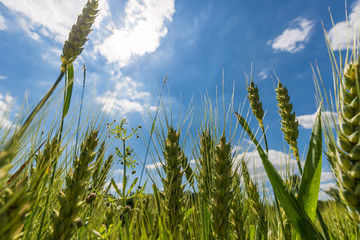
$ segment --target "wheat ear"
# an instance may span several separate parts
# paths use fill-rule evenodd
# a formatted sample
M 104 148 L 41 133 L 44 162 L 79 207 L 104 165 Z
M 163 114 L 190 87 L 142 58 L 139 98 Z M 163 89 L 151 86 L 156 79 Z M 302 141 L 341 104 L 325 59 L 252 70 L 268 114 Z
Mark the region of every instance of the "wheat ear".
M 199 174 L 197 179 L 198 181 L 198 185 L 199 191 L 202 201 L 205 201 L 205 203 L 208 203 L 212 192 L 212 178 L 214 151 L 214 141 L 211 136 L 209 131 L 203 131 L 200 139 L 200 143 Z
M 259 230 L 258 233 L 264 236 L 268 231 L 265 208 L 260 198 L 257 185 L 254 183 L 250 177 L 248 169 L 244 159 L 241 162 L 241 170 L 246 192 L 248 197 L 249 205 L 257 219 L 256 219 L 258 226 Z
M 177 239 L 181 239 L 181 228 L 183 221 L 183 209 L 182 209 L 184 202 L 183 196 L 183 192 L 184 186 L 182 185 L 183 173 L 181 169 L 185 157 L 179 143 L 180 133 L 179 133 L 171 127 L 169 127 L 164 145 L 164 149 L 163 153 L 165 161 L 164 170 L 166 177 L 162 179 L 163 184 L 164 188 L 164 199 L 166 218 L 166 222 L 168 230 L 170 233 L 172 238 Z
M 359 128 L 360 118 L 359 97 L 360 99 L 359 83 L 360 79 L 359 62 L 355 61 L 356 62 L 351 62 L 346 65 L 343 76 L 340 82 L 338 99 L 339 103 L 338 120 L 339 126 L 337 129 L 337 143 L 330 141 L 327 143 L 328 151 L 328 156 L 337 177 L 338 183 L 340 190 L 340 197 L 347 207 L 352 218 L 360 224 L 360 145 L 359 138 L 360 132 Z
M 264 112 L 263 108 L 262 103 L 260 100 L 259 91 L 258 93 L 258 88 L 254 83 L 252 79 L 251 80 L 250 86 L 247 87 L 248 94 L 247 96 L 249 100 L 250 105 L 252 110 L 252 112 L 256 118 L 263 133 L 266 150 L 268 153 L 268 146 L 267 139 L 265 134 L 265 130 L 263 122 L 264 116 Z
M 246 238 L 246 225 L 245 225 L 247 210 L 248 212 L 247 204 L 245 203 L 243 194 L 240 187 L 240 177 L 238 173 L 235 173 L 234 176 L 233 183 L 234 193 L 234 197 L 233 201 L 231 205 L 231 213 L 230 217 L 231 225 L 233 230 L 233 234 L 232 238 L 234 239 L 241 240 L 245 240 Z
M 214 176 L 214 181 L 212 197 L 211 204 L 212 220 L 213 232 L 216 239 L 227 239 L 228 235 L 229 223 L 229 218 L 231 207 L 232 200 L 233 196 L 232 187 L 233 177 L 232 168 L 231 147 L 230 143 L 226 143 L 226 139 L 224 135 L 223 135 L 220 140 L 219 144 L 216 146 L 215 151 Z
M 88 41 L 87 37 L 92 30 L 91 27 L 94 22 L 97 15 L 99 11 L 98 8 L 98 0 L 88 0 L 88 1 L 82 11 L 82 14 L 79 15 L 77 21 L 73 26 L 69 34 L 69 38 L 65 42 L 63 48 L 63 53 L 61 57 L 62 64 L 61 69 L 62 72 L 65 72 L 68 66 L 80 55 L 84 48 L 83 49 L 84 44 Z
M 75 159 L 73 162 L 73 171 L 69 171 L 66 177 L 66 189 L 60 191 L 59 199 L 60 207 L 59 211 L 55 210 L 54 209 L 52 217 L 53 223 L 53 227 L 49 239 L 57 239 L 61 240 L 70 239 L 73 233 L 74 228 L 76 225 L 78 215 L 84 203 L 86 187 L 91 176 L 92 168 L 88 166 L 94 159 L 96 154 L 95 150 L 98 143 L 98 131 L 92 131 L 85 141 L 82 143 L 81 148 L 80 157 Z
M 282 126 L 281 129 L 284 134 L 285 141 L 290 145 L 291 150 L 292 150 L 297 162 L 300 173 L 302 173 L 302 168 L 300 162 L 299 152 L 297 144 L 297 140 L 299 132 L 298 127 L 299 125 L 295 112 L 292 112 L 293 106 L 290 102 L 290 97 L 287 89 L 279 80 L 276 90 L 276 96 L 278 104 L 279 112 L 282 119 L 281 122 Z

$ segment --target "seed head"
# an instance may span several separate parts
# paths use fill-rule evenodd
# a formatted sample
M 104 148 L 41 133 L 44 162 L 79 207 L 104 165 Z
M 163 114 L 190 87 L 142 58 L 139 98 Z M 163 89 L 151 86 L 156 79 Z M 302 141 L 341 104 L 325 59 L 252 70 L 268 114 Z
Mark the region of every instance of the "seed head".
M 263 127 L 263 119 L 264 113 L 262 105 L 262 103 L 260 100 L 260 99 L 257 86 L 255 86 L 254 82 L 251 80 L 250 86 L 247 88 L 248 94 L 247 98 L 248 97 L 252 111 L 254 115 L 257 119 L 259 123 L 260 127 Z
M 86 203 L 89 204 L 93 202 L 96 198 L 97 194 L 96 196 L 96 193 L 91 193 L 87 196 L 86 201 Z
M 65 42 L 63 48 L 63 53 L 61 57 L 62 64 L 61 69 L 62 72 L 65 72 L 68 66 L 80 55 L 83 50 L 83 45 L 87 42 L 88 38 L 87 39 L 88 34 L 92 31 L 91 27 L 94 22 L 97 15 L 99 11 L 98 9 L 98 0 L 89 0 L 83 9 L 82 14 L 79 15 L 77 21 L 73 26 L 69 34 L 69 38 Z
M 278 103 L 279 113 L 282 119 L 281 123 L 282 125 L 281 129 L 284 134 L 284 137 L 286 141 L 290 146 L 298 162 L 299 162 L 299 156 L 297 144 L 297 140 L 299 132 L 298 127 L 299 125 L 295 112 L 292 112 L 293 106 L 290 102 L 290 96 L 289 96 L 287 88 L 283 86 L 281 82 L 279 80 L 276 90 L 276 96 Z
M 347 63 L 344 73 L 339 85 L 339 91 L 338 100 L 339 106 L 338 119 L 337 138 L 337 142 L 328 140 L 327 145 L 328 152 L 327 153 L 328 159 L 335 173 L 339 187 L 339 192 L 340 198 L 347 207 L 352 218 L 360 224 L 360 141 L 359 143 L 360 129 L 359 121 L 360 117 L 359 98 L 360 95 L 358 91 L 359 87 L 360 72 L 359 71 L 359 61 Z

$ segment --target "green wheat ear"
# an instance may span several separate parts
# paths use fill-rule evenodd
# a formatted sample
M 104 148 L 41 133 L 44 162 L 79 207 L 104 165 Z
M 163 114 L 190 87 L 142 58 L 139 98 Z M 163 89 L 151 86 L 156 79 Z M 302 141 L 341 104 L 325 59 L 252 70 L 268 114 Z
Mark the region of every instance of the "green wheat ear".
M 258 219 L 256 219 L 259 229 L 258 233 L 260 236 L 266 234 L 268 231 L 266 215 L 265 216 L 266 211 L 260 197 L 258 190 L 258 186 L 254 183 L 250 177 L 248 168 L 246 163 L 244 159 L 242 159 L 241 162 L 241 171 L 244 182 L 245 190 L 247 194 L 248 198 L 247 198 L 249 206 L 256 217 Z
M 213 164 L 214 149 L 215 143 L 214 145 L 214 140 L 210 134 L 210 131 L 206 130 L 202 132 L 200 140 L 200 147 L 199 168 L 199 172 L 197 180 L 198 182 L 199 193 L 202 200 L 208 203 L 211 195 L 213 182 L 212 180 Z
M 212 197 L 211 201 L 212 223 L 214 235 L 216 239 L 227 239 L 228 235 L 229 225 L 229 220 L 231 208 L 231 204 L 233 199 L 233 194 L 232 187 L 233 179 L 232 166 L 231 147 L 230 143 L 226 143 L 226 139 L 224 135 L 223 135 L 220 140 L 219 144 L 216 146 L 215 151 L 214 176 L 214 181 Z
M 239 174 L 236 171 L 234 174 L 233 185 L 233 189 L 234 197 L 231 206 L 230 223 L 233 230 L 232 238 L 234 239 L 241 240 L 246 239 L 246 217 L 248 213 L 248 205 L 245 201 L 244 195 L 241 188 L 240 187 L 240 178 Z
M 252 111 L 254 115 L 257 119 L 261 128 L 263 129 L 264 128 L 263 123 L 264 112 L 263 110 L 262 103 L 260 100 L 259 92 L 258 91 L 258 87 L 256 86 L 255 85 L 252 79 L 251 80 L 250 86 L 247 87 L 248 94 L 247 98 L 248 97 Z
M 258 88 L 254 83 L 252 77 L 251 80 L 250 86 L 247 87 L 248 95 L 249 102 L 252 110 L 252 112 L 256 118 L 263 134 L 264 136 L 264 140 L 267 153 L 268 151 L 268 146 L 267 139 L 265 134 L 265 130 L 263 122 L 264 116 L 264 112 L 263 108 L 262 103 L 260 100 L 260 98 Z
M 73 161 L 73 169 L 68 172 L 66 176 L 66 188 L 60 191 L 60 193 L 58 197 L 60 206 L 59 212 L 54 209 L 52 216 L 53 224 L 53 228 L 51 229 L 49 239 L 70 239 L 72 235 L 81 210 L 85 202 L 84 203 L 86 189 L 93 170 L 90 164 L 94 159 L 96 155 L 95 150 L 99 141 L 98 136 L 98 131 L 94 129 L 87 137 L 81 146 L 80 156 Z
M 164 167 L 164 171 L 166 175 L 162 180 L 164 188 L 164 199 L 166 218 L 166 222 L 168 230 L 174 239 L 181 239 L 181 229 L 183 222 L 184 215 L 183 208 L 184 203 L 183 194 L 184 185 L 182 185 L 183 171 L 181 170 L 183 162 L 185 157 L 179 143 L 180 133 L 179 133 L 171 127 L 169 127 L 166 140 L 165 140 L 163 153 L 165 161 Z
M 300 173 L 302 173 L 302 169 L 300 163 L 299 151 L 297 145 L 297 140 L 299 132 L 298 127 L 299 125 L 295 112 L 292 112 L 293 106 L 290 102 L 290 97 L 287 89 L 279 80 L 276 90 L 276 96 L 278 103 L 279 113 L 282 119 L 281 123 L 282 125 L 281 129 L 284 134 L 285 141 L 290 145 L 291 150 L 292 150 L 297 162 L 299 169 Z
M 88 34 L 92 31 L 91 27 L 95 20 L 99 11 L 98 9 L 98 0 L 89 0 L 81 12 L 83 13 L 79 15 L 76 23 L 72 27 L 71 31 L 70 31 L 68 40 L 65 41 L 63 48 L 63 53 L 61 57 L 62 64 L 61 69 L 62 72 L 65 72 L 68 66 L 80 55 L 84 48 L 83 47 L 86 42 L 87 42 L 88 38 L 87 39 Z
M 355 61 L 346 65 L 343 76 L 340 83 L 339 99 L 340 108 L 338 112 L 338 118 L 339 128 L 337 128 L 337 146 L 334 144 L 328 143 L 329 155 L 338 180 L 341 200 L 346 204 L 350 214 L 354 220 L 360 223 L 360 148 L 359 137 L 360 133 L 359 124 L 360 120 L 359 97 L 359 81 L 360 77 L 359 66 L 359 62 Z

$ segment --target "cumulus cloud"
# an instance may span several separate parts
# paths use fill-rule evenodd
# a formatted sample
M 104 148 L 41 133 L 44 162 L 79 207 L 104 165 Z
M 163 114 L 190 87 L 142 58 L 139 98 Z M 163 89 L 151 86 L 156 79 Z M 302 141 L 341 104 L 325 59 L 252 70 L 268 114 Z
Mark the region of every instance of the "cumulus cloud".
M 106 187 L 110 185 L 111 186 L 109 190 L 110 193 L 114 195 L 117 195 L 117 193 L 115 189 L 111 183 L 111 181 L 107 181 L 105 185 Z M 123 183 L 121 182 L 116 182 L 116 185 L 118 189 L 122 189 L 123 185 Z
M 360 6 L 360 0 L 359 0 L 354 3 L 351 6 L 350 14 L 348 16 L 348 22 L 344 21 L 339 22 L 334 25 L 328 32 L 329 39 L 331 43 L 333 50 L 344 50 L 348 48 L 353 46 L 354 34 L 354 33 L 359 34 Z
M 270 181 L 268 179 L 260 157 L 256 151 L 252 152 L 238 154 L 235 160 L 235 165 L 239 163 L 243 158 L 247 163 L 249 173 L 252 179 L 260 183 L 259 187 L 261 188 L 261 184 L 265 183 L 266 188 L 267 196 L 271 198 L 274 192 L 270 191 L 271 187 Z M 299 175 L 299 172 L 297 168 L 297 164 L 295 159 L 291 156 L 280 151 L 274 150 L 269 150 L 269 159 L 280 174 L 283 178 L 283 180 L 288 177 L 285 172 L 290 171 L 290 174 L 295 174 Z M 336 188 L 332 172 L 323 171 L 321 174 L 320 187 L 321 191 L 320 192 L 319 199 L 323 200 L 329 198 L 323 191 L 328 191 L 331 187 Z
M 256 150 L 253 152 L 241 153 L 235 157 L 234 165 L 237 166 L 239 165 L 241 160 L 244 159 L 247 163 L 250 175 L 254 178 L 260 180 L 266 177 L 266 173 L 262 163 L 262 161 L 257 151 Z M 289 154 L 286 154 L 280 151 L 270 149 L 268 155 L 270 161 L 271 161 L 275 168 L 283 177 L 286 172 L 286 169 L 293 170 L 296 164 L 296 160 L 292 158 Z
M 321 182 L 325 182 L 323 183 L 327 182 L 332 181 L 334 180 L 334 176 L 332 172 L 322 172 L 321 177 Z
M 316 112 L 314 114 L 306 115 L 302 115 L 297 117 L 298 122 L 299 120 L 299 125 L 306 129 L 312 129 L 314 122 L 315 122 Z M 337 118 L 337 113 L 333 112 L 325 111 L 326 112 L 322 112 L 322 118 L 323 122 L 330 122 L 332 125 L 333 123 L 333 119 L 336 120 Z
M 143 113 L 146 109 L 146 102 L 150 97 L 150 93 L 148 92 L 138 90 L 142 85 L 134 81 L 129 77 L 122 77 L 121 74 L 113 81 L 116 81 L 115 85 L 112 90 L 107 91 L 103 97 L 99 97 L 96 99 L 100 104 L 104 105 L 103 110 L 108 113 L 115 114 L 126 115 L 130 113 L 135 112 Z
M 40 39 L 40 36 L 48 37 L 52 38 L 61 43 L 67 38 L 72 25 L 76 22 L 78 15 L 88 0 L 67 1 L 49 0 L 43 1 L 45 0 L 0 0 L 0 2 L 12 12 L 15 13 L 19 23 L 27 34 L 34 39 Z M 102 11 L 96 21 L 99 22 L 109 14 L 107 0 L 99 1 L 99 7 Z M 0 16 L 0 29 L 2 20 Z
M 118 29 L 113 23 L 108 26 L 113 33 L 103 41 L 95 50 L 101 54 L 110 62 L 117 63 L 119 67 L 123 67 L 128 64 L 133 56 L 141 56 L 145 54 L 154 52 L 160 46 L 160 39 L 166 36 L 168 31 L 165 25 L 166 21 L 172 21 L 172 16 L 175 11 L 175 4 L 174 0 L 130 0 L 126 3 L 125 10 L 125 25 Z
M 0 80 L 6 79 L 8 77 L 0 75 Z
M 337 189 L 336 183 L 334 182 L 328 182 L 324 183 L 321 183 L 320 185 L 320 189 L 324 191 L 328 191 L 330 188 Z
M 8 95 L 3 96 L 3 95 L 0 94 L 0 129 L 4 127 L 4 128 L 8 128 L 13 126 L 13 124 L 8 118 L 8 116 L 9 114 L 14 101 L 14 99 L 12 96 Z
M 268 44 L 271 45 L 274 50 L 282 51 L 286 51 L 291 53 L 295 53 L 305 48 L 305 43 L 309 42 L 310 35 L 314 25 L 313 21 L 300 17 L 298 17 L 292 21 L 289 27 L 280 35 L 273 40 L 268 41 Z
M 117 176 L 118 175 L 123 175 L 124 172 L 123 169 L 116 169 L 113 174 L 113 175 Z
M 150 170 L 154 170 L 160 168 L 162 168 L 162 163 L 160 162 L 155 162 L 155 163 L 147 165 L 146 164 L 146 168 Z
M 268 76 L 269 75 L 267 70 L 262 70 L 258 75 L 258 78 L 259 76 L 260 80 L 263 80 L 267 78 Z
M 0 30 L 6 30 L 7 29 L 7 25 L 6 24 L 5 19 L 1 14 L 0 12 Z

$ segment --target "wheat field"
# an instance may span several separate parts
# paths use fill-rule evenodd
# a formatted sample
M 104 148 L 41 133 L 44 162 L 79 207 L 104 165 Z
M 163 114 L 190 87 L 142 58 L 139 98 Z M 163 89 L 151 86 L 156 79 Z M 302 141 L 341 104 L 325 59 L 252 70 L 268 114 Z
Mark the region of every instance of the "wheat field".
M 348 50 L 346 57 L 338 63 L 326 34 L 330 56 L 333 61 L 335 95 L 333 100 L 321 86 L 322 79 L 317 67 L 313 69 L 318 99 L 318 111 L 305 156 L 300 156 L 297 144 L 299 124 L 287 89 L 278 78 L 275 93 L 283 136 L 289 150 L 288 158 L 295 157 L 297 164 L 285 169 L 298 168 L 299 176 L 290 171 L 279 173 L 269 159 L 269 148 L 266 135 L 266 120 L 258 88 L 249 76 L 247 92 L 248 109 L 237 109 L 235 102 L 230 102 L 221 115 L 217 106 L 211 105 L 211 99 L 205 97 L 203 103 L 193 109 L 196 131 L 190 131 L 184 120 L 175 124 L 165 107 L 159 107 L 155 114 L 150 112 L 146 124 L 147 128 L 139 126 L 131 128 L 125 119 L 110 122 L 108 116 L 90 115 L 85 118 L 85 124 L 77 125 L 77 121 L 83 113 L 69 109 L 74 79 L 73 63 L 83 50 L 99 11 L 97 0 L 89 0 L 70 31 L 62 51 L 59 76 L 48 92 L 28 115 L 20 117 L 13 127 L 0 129 L 0 239 L 220 239 L 360 239 L 360 151 L 359 145 L 360 76 L 358 46 Z M 145 169 L 144 159 L 138 159 L 130 143 L 134 139 L 139 138 L 142 131 L 148 131 L 152 137 L 154 145 L 149 154 L 154 162 L 160 161 L 155 170 L 144 183 L 130 176 Z M 252 163 L 247 154 L 235 154 L 233 149 L 239 149 L 243 153 L 249 151 L 246 139 L 253 144 L 272 187 L 271 194 L 264 192 L 265 182 L 252 177 L 249 169 Z M 319 201 L 320 182 L 322 161 L 329 161 L 338 189 L 329 190 L 329 200 Z M 115 162 L 121 162 L 121 184 L 116 183 Z M 328 110 L 335 111 L 339 114 L 337 119 L 325 118 L 321 113 Z M 52 96 L 62 79 L 66 82 L 61 96 Z M 255 117 L 259 129 L 251 129 L 249 123 L 251 114 Z M 63 100 L 61 107 L 53 111 L 47 111 L 54 108 L 54 98 Z M 53 119 L 50 127 L 44 128 L 44 120 Z M 149 143 L 143 141 L 149 151 Z M 156 178 L 160 179 L 161 184 L 157 184 Z

